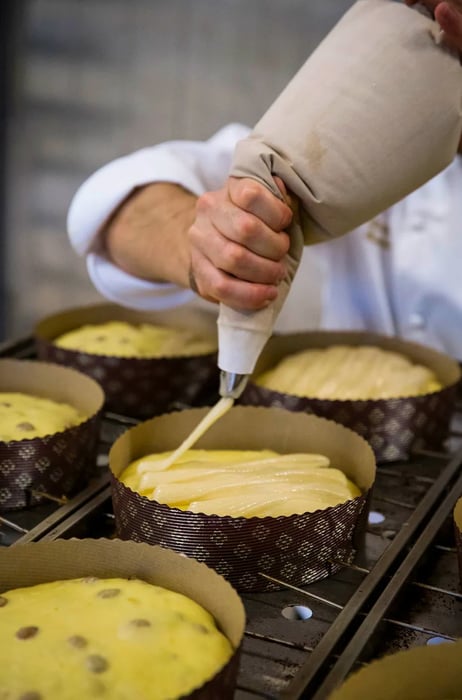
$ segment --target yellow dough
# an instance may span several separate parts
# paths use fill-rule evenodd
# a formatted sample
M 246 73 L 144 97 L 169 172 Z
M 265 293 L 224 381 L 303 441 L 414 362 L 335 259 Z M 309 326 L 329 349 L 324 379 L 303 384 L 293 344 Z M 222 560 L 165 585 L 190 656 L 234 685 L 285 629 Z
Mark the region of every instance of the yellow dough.
M 115 321 L 93 325 L 86 325 L 60 336 L 54 340 L 54 344 L 63 348 L 99 355 L 124 357 L 145 358 L 197 355 L 216 352 L 216 341 L 192 331 L 148 324 L 134 325 L 124 322 Z
M 70 700 L 98 698 L 109 700 L 174 700 L 196 688 L 215 675 L 233 654 L 231 644 L 217 628 L 211 615 L 194 601 L 181 594 L 135 579 L 127 580 L 119 578 L 105 579 L 88 578 L 51 582 L 0 594 L 0 698 L 36 700 Z
M 187 451 L 171 466 L 164 468 L 171 451 L 149 455 L 133 462 L 125 469 L 119 478 L 126 486 L 144 496 L 170 506 L 194 512 L 236 517 L 257 517 L 289 515 L 314 511 L 336 505 L 360 495 L 360 490 L 338 469 L 331 467 L 329 459 L 325 456 L 316 454 L 279 454 L 270 450 L 249 451 L 231 450 L 208 450 L 192 449 Z
M 49 435 L 62 431 L 72 426 L 80 424 L 86 417 L 79 413 L 77 409 L 70 405 L 35 396 L 14 392 L 10 393 L 0 393 L 0 441 L 10 441 L 27 439 Z
M 402 354 L 371 346 L 352 347 L 339 345 L 319 350 L 305 350 L 285 357 L 274 367 L 253 379 L 257 385 L 276 391 L 294 395 L 325 399 L 360 400 L 415 396 L 436 391 L 443 388 L 432 370 L 421 365 L 415 364 Z

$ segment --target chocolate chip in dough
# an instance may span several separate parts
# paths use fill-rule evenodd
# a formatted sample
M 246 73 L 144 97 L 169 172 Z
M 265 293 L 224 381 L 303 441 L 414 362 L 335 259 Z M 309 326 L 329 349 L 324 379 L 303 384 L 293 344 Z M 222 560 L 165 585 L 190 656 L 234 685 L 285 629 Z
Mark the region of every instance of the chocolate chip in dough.
M 134 627 L 139 628 L 146 628 L 151 626 L 151 624 L 149 620 L 140 618 L 139 619 L 135 619 L 131 620 L 129 624 Z
M 94 654 L 90 655 L 86 658 L 86 665 L 88 670 L 94 673 L 101 673 L 107 670 L 109 666 L 108 661 L 101 655 Z
M 83 636 L 79 635 L 73 635 L 67 639 L 68 643 L 73 647 L 79 649 L 81 649 L 86 647 L 88 643 L 87 641 Z
M 27 432 L 34 431 L 35 427 L 32 423 L 25 421 L 18 423 L 16 426 L 17 429 Z
M 1 403 L 0 401 L 0 406 L 7 407 L 11 407 L 11 404 L 7 402 L 3 401 Z
M 35 691 L 25 691 L 27 692 L 21 694 L 18 699 L 19 700 L 42 700 L 42 696 L 39 692 Z
M 95 576 L 88 576 L 81 579 L 82 582 L 87 584 L 91 584 L 95 583 L 99 581 L 99 578 Z
M 19 629 L 16 633 L 16 638 L 23 640 L 30 639 L 36 636 L 39 630 L 38 626 L 27 626 Z
M 120 594 L 120 589 L 116 588 L 112 588 L 114 589 L 104 589 L 100 590 L 97 594 L 98 597 L 103 598 L 111 598 L 115 597 Z
M 7 605 L 8 601 L 8 599 L 3 596 L 0 596 L 0 608 L 5 607 Z
M 207 627 L 200 623 L 193 623 L 194 628 L 196 629 L 203 634 L 208 634 L 211 632 L 210 631 Z

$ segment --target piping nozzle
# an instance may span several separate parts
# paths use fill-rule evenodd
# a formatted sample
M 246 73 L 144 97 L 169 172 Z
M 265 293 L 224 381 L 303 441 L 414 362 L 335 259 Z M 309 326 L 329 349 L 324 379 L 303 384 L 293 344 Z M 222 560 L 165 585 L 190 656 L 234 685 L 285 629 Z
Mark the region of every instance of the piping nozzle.
M 246 387 L 250 374 L 239 374 L 232 372 L 221 370 L 220 377 L 220 383 L 219 392 L 221 397 L 226 398 L 231 398 L 236 399 L 240 397 Z

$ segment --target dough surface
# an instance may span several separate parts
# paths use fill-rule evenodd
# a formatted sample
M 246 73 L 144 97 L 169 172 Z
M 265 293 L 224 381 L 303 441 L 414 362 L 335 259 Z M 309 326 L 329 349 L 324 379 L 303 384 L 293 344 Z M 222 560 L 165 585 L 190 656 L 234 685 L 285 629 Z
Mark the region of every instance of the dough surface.
M 108 700 L 173 700 L 201 685 L 216 674 L 232 655 L 232 645 L 217 628 L 211 615 L 194 601 L 181 594 L 135 579 L 102 579 L 88 578 L 58 581 L 0 593 L 0 646 L 2 662 L 0 666 L 0 698 L 31 700 L 71 700 L 97 698 Z
M 119 478 L 126 486 L 146 497 L 179 509 L 208 514 L 236 517 L 275 517 L 315 511 L 339 504 L 360 495 L 360 489 L 339 469 L 333 468 L 326 456 L 314 454 L 279 454 L 270 450 L 253 451 L 189 449 L 169 468 L 164 467 L 171 452 L 152 454 L 132 462 L 123 472 Z
M 381 399 L 414 396 L 439 391 L 442 387 L 433 371 L 426 367 L 414 363 L 402 354 L 386 350 L 373 346 L 343 346 L 339 345 L 319 350 L 306 350 L 292 354 L 282 359 L 277 365 L 253 379 L 255 384 L 282 393 L 321 399 L 354 400 Z
M 62 335 L 54 340 L 54 344 L 62 348 L 90 353 L 96 355 L 141 358 L 149 358 L 175 356 L 185 356 L 205 354 L 215 352 L 217 348 L 216 341 L 200 334 L 189 330 L 158 326 L 150 324 L 133 325 L 125 322 L 115 321 L 101 324 L 86 325 Z
M 72 426 L 77 425 L 84 421 L 86 417 L 81 414 L 78 410 L 69 404 L 56 402 L 51 400 L 18 392 L 7 393 L 3 391 L 0 395 L 0 440 L 7 442 L 45 436 L 60 432 Z

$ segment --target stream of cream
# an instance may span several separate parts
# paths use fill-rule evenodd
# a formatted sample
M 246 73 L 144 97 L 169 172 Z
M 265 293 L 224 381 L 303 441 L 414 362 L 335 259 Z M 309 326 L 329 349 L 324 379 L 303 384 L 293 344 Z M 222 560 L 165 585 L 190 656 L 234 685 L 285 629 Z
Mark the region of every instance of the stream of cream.
M 234 403 L 234 399 L 229 397 L 223 397 L 216 403 L 195 428 L 184 440 L 176 450 L 166 459 L 162 462 L 157 463 L 156 470 L 166 470 L 172 466 L 182 455 L 196 443 L 215 422 L 230 410 Z

